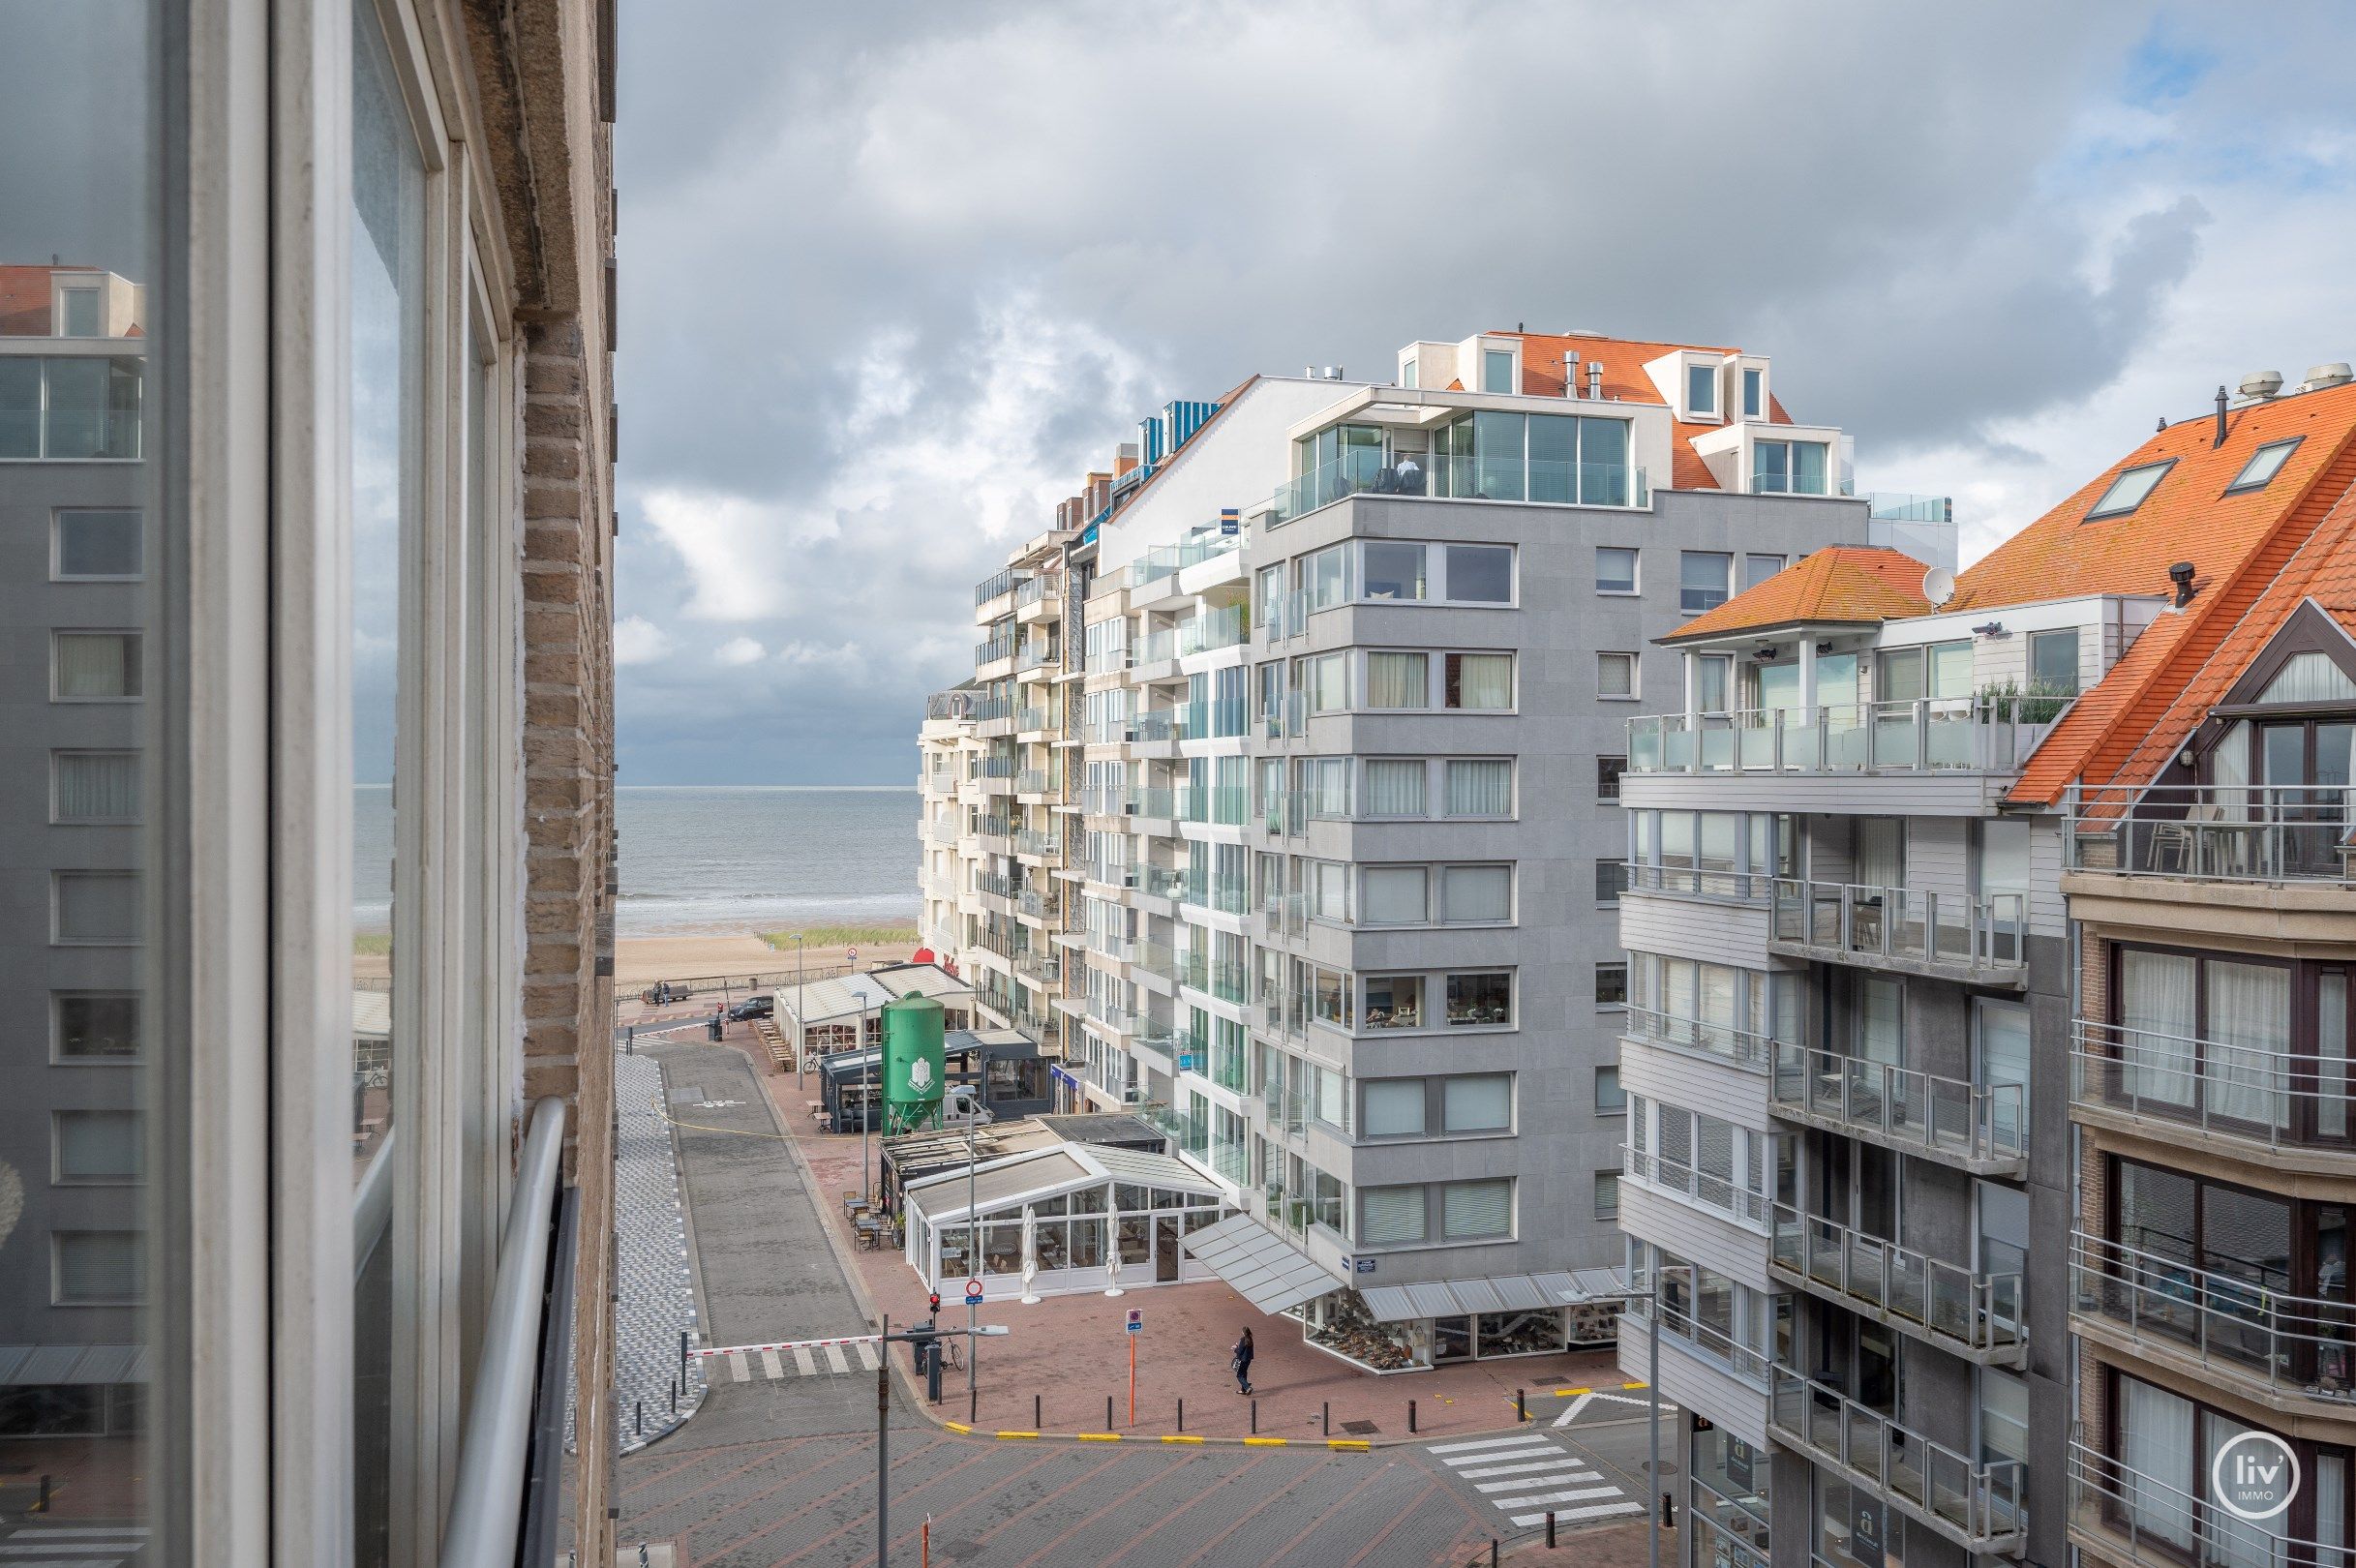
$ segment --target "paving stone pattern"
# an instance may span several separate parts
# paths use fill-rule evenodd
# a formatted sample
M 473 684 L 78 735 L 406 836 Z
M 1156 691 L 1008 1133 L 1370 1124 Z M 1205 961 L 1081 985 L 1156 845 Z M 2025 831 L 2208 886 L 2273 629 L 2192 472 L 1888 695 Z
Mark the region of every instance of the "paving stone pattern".
M 616 1102 L 620 1131 L 617 1148 L 617 1266 L 619 1299 L 616 1309 L 615 1393 L 621 1453 L 632 1453 L 693 1414 L 703 1401 L 706 1385 L 701 1359 L 690 1358 L 677 1417 L 670 1412 L 671 1384 L 679 1375 L 679 1336 L 701 1334 L 673 1132 L 657 1106 L 668 1105 L 672 1114 L 692 1121 L 704 1094 L 693 1085 L 666 1084 L 662 1065 L 651 1054 L 615 1053 Z M 644 1436 L 637 1430 L 637 1407 L 642 1401 L 646 1411 Z

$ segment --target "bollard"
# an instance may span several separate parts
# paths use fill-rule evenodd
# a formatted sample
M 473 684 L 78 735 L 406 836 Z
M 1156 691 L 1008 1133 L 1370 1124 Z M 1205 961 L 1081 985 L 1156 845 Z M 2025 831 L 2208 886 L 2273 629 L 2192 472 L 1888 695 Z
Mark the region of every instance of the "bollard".
M 1042 1396 L 1035 1393 L 1034 1400 L 1034 1419 L 1032 1427 L 1035 1432 L 1042 1427 Z
M 1106 1398 L 1106 1407 L 1105 1430 L 1109 1432 L 1114 1429 L 1114 1399 L 1109 1394 Z
M 1322 1434 L 1330 1438 L 1330 1402 L 1321 1402 L 1321 1415 Z
M 1412 1434 L 1418 1432 L 1416 1401 L 1410 1399 L 1407 1407 L 1407 1424 L 1408 1432 Z
M 634 1428 L 634 1435 L 643 1437 L 643 1399 L 635 1402 Z
M 1490 1560 L 1491 1568 L 1496 1568 L 1499 1558 L 1499 1545 L 1497 1539 L 1493 1537 L 1490 1543 Z
M 676 1378 L 671 1381 L 670 1390 L 670 1409 L 672 1414 L 676 1415 L 678 1408 L 679 1383 Z
M 1177 1412 L 1177 1432 L 1183 1434 L 1185 1428 L 1184 1398 L 1179 1398 L 1176 1402 Z
M 49 1473 L 44 1473 L 40 1479 L 39 1497 L 36 1511 L 45 1514 L 48 1513 L 51 1501 L 52 1478 Z
M 682 1385 L 686 1379 L 688 1361 L 689 1336 L 688 1331 L 681 1331 L 680 1338 L 680 1374 Z
M 1255 1435 L 1257 1432 L 1256 1409 L 1256 1398 L 1250 1401 L 1250 1432 Z
M 969 1425 L 978 1425 L 978 1387 L 969 1386 Z
M 1525 1390 L 1517 1388 L 1516 1393 L 1517 1423 L 1526 1423 L 1528 1419 L 1525 1404 Z
M 1555 1510 L 1550 1508 L 1546 1515 L 1546 1545 L 1548 1550 L 1555 1550 L 1556 1546 L 1556 1519 Z

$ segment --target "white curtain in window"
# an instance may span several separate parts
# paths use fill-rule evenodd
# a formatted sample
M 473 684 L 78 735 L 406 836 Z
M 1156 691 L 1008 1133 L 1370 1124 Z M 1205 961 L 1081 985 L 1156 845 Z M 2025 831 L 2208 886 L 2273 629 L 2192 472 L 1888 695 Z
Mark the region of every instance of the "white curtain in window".
M 1420 709 L 1429 705 L 1428 655 L 1418 652 L 1376 652 L 1367 653 L 1367 706 L 1375 709 Z
M 1426 1095 L 1422 1078 L 1393 1080 L 1371 1080 L 1365 1084 L 1365 1133 L 1370 1136 L 1391 1136 L 1420 1134 L 1425 1131 Z M 1370 1191 L 1370 1198 L 1376 1192 L 1395 1190 L 1374 1189 Z
M 1491 710 L 1506 709 L 1512 706 L 1513 657 L 1507 653 L 1466 653 L 1448 656 L 1455 669 L 1455 707 L 1463 709 Z
M 1443 1079 L 1443 1128 L 1448 1132 L 1461 1132 L 1503 1130 L 1511 1126 L 1510 1078 L 1500 1073 L 1472 1076 L 1459 1076 Z
M 2247 788 L 2250 778 L 2251 733 L 2248 721 L 2235 721 L 2210 753 L 2208 760 L 2210 779 L 2214 787 L 2211 792 L 2211 803 L 2221 817 L 2228 820 L 2242 820 L 2249 816 L 2250 799 Z
M 2350 1092 L 2347 980 L 2344 974 L 2333 973 L 2320 976 L 2317 981 L 2318 1015 L 2316 1033 L 2316 1132 L 2318 1136 L 2341 1137 L 2347 1133 Z
M 1427 765 L 1421 760 L 1369 760 L 1363 765 L 1366 790 L 1366 814 L 1378 817 L 1423 817 L 1426 813 Z
M 1738 972 L 1731 967 L 1704 963 L 1700 968 L 1700 1019 L 1706 1023 L 1722 1028 L 1734 1028 L 1738 1022 L 1737 996 Z
M 1500 760 L 1453 760 L 1446 765 L 1447 811 L 1450 817 L 1503 816 L 1511 811 L 1512 763 Z
M 1861 818 L 1857 820 L 1857 854 L 1856 882 L 1858 886 L 1878 889 L 1897 889 L 1905 887 L 1903 824 L 1891 818 Z
M 1443 920 L 1450 922 L 1502 921 L 1510 918 L 1511 871 L 1504 865 L 1487 866 L 1450 866 L 1443 870 Z
M 125 822 L 136 820 L 139 812 L 137 754 L 133 752 L 60 752 L 55 755 L 55 813 L 60 822 Z
M 2356 698 L 2356 682 L 2325 653 L 2311 651 L 2294 654 L 2274 678 L 2257 700 L 2269 704 L 2336 702 Z
M 1903 987 L 1898 980 L 1870 977 L 1861 979 L 1861 1034 L 1858 1054 L 1864 1059 L 1885 1066 L 1900 1066 L 1902 1061 L 1903 1032 L 1902 1009 Z
M 68 698 L 113 698 L 138 695 L 136 636 L 106 633 L 61 633 L 54 637 L 57 695 Z
M 1366 1188 L 1361 1192 L 1363 1218 L 1359 1241 L 1369 1244 L 1408 1243 L 1423 1240 L 1425 1225 L 1425 1190 L 1420 1186 Z
M 2347 1545 L 2345 1525 L 2348 1477 L 2348 1461 L 2345 1457 L 2318 1455 L 2314 1463 L 2315 1506 L 2316 1523 L 2314 1539 L 2320 1546 L 2340 1548 Z M 2345 1557 L 2318 1553 L 2318 1563 L 2345 1562 Z
M 2296 1559 L 2287 1547 L 2286 1514 L 2262 1523 L 2237 1520 L 2220 1506 L 2204 1510 L 2204 1564 L 2214 1568 L 2278 1568 Z M 2219 1451 L 2235 1438 L 2256 1430 L 2211 1411 L 2202 1417 L 2204 1445 L 2200 1468 L 2204 1493 Z
M 2196 1057 L 2195 959 L 2183 955 L 2129 950 L 2121 955 L 2121 1049 L 2127 1061 L 2121 1078 L 2124 1091 L 2134 1099 L 2187 1108 L 2194 1105 Z
M 2288 1096 L 2285 1079 L 2290 1023 L 2290 972 L 2286 968 L 2211 959 L 2206 964 L 2209 1058 L 2207 1063 L 2208 1107 L 2213 1114 L 2279 1128 L 2287 1126 Z
M 2192 1522 L 2186 1494 L 2193 1483 L 2195 1408 L 2189 1401 L 2129 1377 L 2120 1379 L 2121 1437 L 2118 1456 L 2124 1468 L 2120 1478 L 2129 1513 L 2138 1529 L 2188 1550 L 2191 1545 Z
M 1365 871 L 1363 920 L 1370 924 L 1404 924 L 1424 922 L 1429 919 L 1428 873 L 1422 866 L 1369 866 Z
M 1511 1217 L 1511 1183 L 1506 1179 L 1451 1183 L 1443 1188 L 1442 1208 L 1443 1235 L 1450 1239 L 1470 1239 L 1504 1235 L 1509 1231 Z

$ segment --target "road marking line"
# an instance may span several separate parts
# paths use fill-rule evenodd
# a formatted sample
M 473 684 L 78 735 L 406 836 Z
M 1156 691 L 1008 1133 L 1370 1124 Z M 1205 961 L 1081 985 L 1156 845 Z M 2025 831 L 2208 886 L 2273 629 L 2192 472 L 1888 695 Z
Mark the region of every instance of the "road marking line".
M 792 1352 L 799 1373 L 803 1376 L 811 1376 L 816 1374 L 816 1364 L 812 1352 L 805 1346 L 794 1346 Z
M 873 1344 L 864 1341 L 860 1341 L 855 1347 L 863 1370 L 869 1372 L 877 1370 L 879 1358 Z
M 1583 1485 L 1601 1482 L 1600 1473 L 1575 1465 L 1537 1475 L 1531 1475 L 1476 1485 L 1476 1490 L 1485 1494 L 1519 1491 L 1552 1485 Z
M 839 1344 L 830 1344 L 824 1347 L 825 1355 L 831 1372 L 838 1374 L 848 1372 L 849 1367 L 848 1360 Z
M 1595 1396 L 1591 1391 L 1584 1391 L 1566 1407 L 1552 1425 L 1556 1428 L 1563 1428 L 1571 1425 L 1576 1419 L 1591 1402 Z
M 1466 1478 L 1492 1477 L 1550 1469 L 1560 1463 L 1575 1463 L 1582 1462 L 1568 1456 L 1521 1462 L 1501 1464 L 1474 1469 L 1460 1469 L 1459 1474 Z
M 761 1355 L 765 1376 L 770 1379 L 780 1379 L 784 1375 L 782 1363 L 776 1351 L 772 1350 L 763 1350 Z
M 1545 1438 L 1531 1434 L 1506 1438 L 1452 1443 L 1433 1446 L 1426 1451 L 1437 1455 L 1511 1447 L 1553 1446 Z
M 1574 1523 L 1593 1518 L 1617 1517 L 1643 1512 L 1643 1505 L 1633 1502 L 1615 1504 L 1597 1504 L 1566 1510 L 1554 1510 L 1554 1514 L 1557 1523 Z M 1512 1516 L 1510 1521 L 1516 1527 L 1527 1527 L 1543 1523 L 1548 1516 L 1545 1512 Z
M 1583 1503 L 1603 1499 L 1623 1497 L 1624 1493 L 1617 1487 L 1606 1486 L 1602 1487 L 1536 1493 L 1518 1497 L 1489 1499 L 1501 1509 L 1550 1503 Z
M 728 1356 L 728 1363 L 732 1371 L 733 1380 L 739 1383 L 749 1381 L 750 1376 L 747 1356 L 741 1351 L 731 1351 Z

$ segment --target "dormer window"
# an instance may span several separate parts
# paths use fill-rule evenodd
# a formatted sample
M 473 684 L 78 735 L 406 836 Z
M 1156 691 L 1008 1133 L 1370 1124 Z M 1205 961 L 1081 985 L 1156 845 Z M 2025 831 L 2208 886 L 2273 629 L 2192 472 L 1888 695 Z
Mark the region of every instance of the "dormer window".
M 2299 437 L 2264 444 L 2257 449 L 2227 490 L 2226 494 L 2261 489 L 2272 481 L 2304 437 Z
M 101 288 L 93 286 L 60 286 L 58 293 L 58 335 L 65 337 L 97 337 L 103 335 Z
M 1511 350 L 1484 349 L 1482 357 L 1482 389 L 1483 393 L 1512 394 L 1518 391 L 1514 375 L 1514 355 Z
M 2086 516 L 2088 521 L 2130 514 L 2138 508 L 2173 466 L 2175 459 L 2129 468 L 2120 473 Z
M 1766 414 L 1765 371 L 1755 367 L 1744 367 L 1741 372 L 1742 402 L 1741 407 L 1742 417 L 1746 419 L 1763 419 Z
M 1694 416 L 1713 416 L 1718 412 L 1717 394 L 1717 368 L 1712 364 L 1689 363 L 1686 368 L 1686 392 L 1687 413 Z

